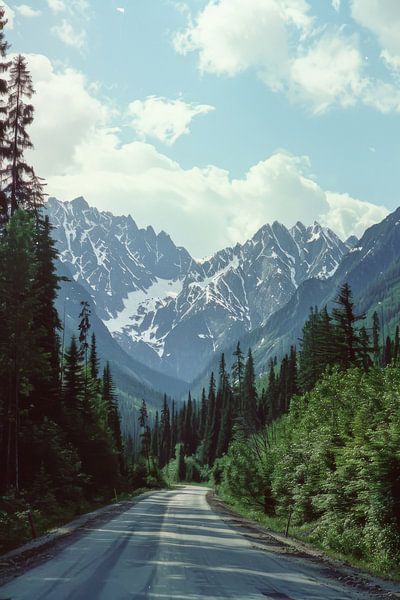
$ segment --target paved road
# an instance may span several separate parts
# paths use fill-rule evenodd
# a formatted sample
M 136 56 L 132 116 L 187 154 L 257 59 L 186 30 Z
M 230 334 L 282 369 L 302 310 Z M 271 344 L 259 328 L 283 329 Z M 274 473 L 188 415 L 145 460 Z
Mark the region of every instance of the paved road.
M 278 600 L 366 600 L 366 593 L 357 593 L 324 576 L 320 566 L 300 558 L 290 557 L 257 549 L 235 529 L 230 528 L 209 507 L 205 497 L 207 489 L 187 486 L 178 490 L 154 493 L 101 526 L 87 525 L 84 533 L 49 560 L 30 570 L 0 589 L 0 600 L 148 600 L 152 599 L 195 600 L 227 598 L 241 600 L 263 599 Z

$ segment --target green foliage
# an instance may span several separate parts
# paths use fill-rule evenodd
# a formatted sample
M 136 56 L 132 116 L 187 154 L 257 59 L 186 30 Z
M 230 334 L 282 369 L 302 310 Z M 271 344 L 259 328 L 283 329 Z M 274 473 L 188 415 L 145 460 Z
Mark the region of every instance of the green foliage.
M 359 559 L 368 560 L 373 567 L 387 573 L 397 568 L 400 547 L 400 371 L 395 365 L 384 369 L 370 369 L 367 373 L 358 367 L 345 372 L 337 368 L 324 375 L 312 391 L 303 396 L 294 396 L 288 415 L 248 439 L 235 438 L 226 456 L 215 463 L 213 471 L 214 480 L 222 494 L 238 500 L 249 507 L 257 507 L 267 513 L 287 520 L 290 514 L 294 525 L 309 524 L 310 538 L 324 547 Z

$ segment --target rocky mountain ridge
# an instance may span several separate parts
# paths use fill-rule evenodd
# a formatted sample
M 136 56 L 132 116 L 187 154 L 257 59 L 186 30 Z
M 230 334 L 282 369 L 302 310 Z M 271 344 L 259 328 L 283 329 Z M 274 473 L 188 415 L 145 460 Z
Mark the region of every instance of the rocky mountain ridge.
M 313 277 L 324 280 L 333 275 L 354 241 L 344 242 L 332 231 L 316 223 L 307 227 L 298 221 L 290 230 L 278 222 L 265 225 L 248 241 L 222 250 L 202 261 L 192 258 L 187 250 L 176 246 L 165 232 L 155 233 L 151 226 L 141 230 L 131 217 L 114 216 L 90 206 L 82 197 L 65 203 L 50 197 L 47 207 L 60 253 L 60 260 L 67 266 L 75 281 L 82 285 L 91 297 L 97 314 L 124 350 L 136 360 L 165 374 L 189 381 L 196 377 L 215 351 L 219 351 L 246 333 L 263 326 L 271 315 L 285 305 L 304 281 Z

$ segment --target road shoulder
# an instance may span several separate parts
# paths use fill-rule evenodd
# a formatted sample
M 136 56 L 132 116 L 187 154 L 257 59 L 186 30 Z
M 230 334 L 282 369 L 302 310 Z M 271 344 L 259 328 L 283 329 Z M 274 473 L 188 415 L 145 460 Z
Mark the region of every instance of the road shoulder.
M 87 525 L 104 525 L 112 519 L 128 510 L 143 499 L 157 492 L 153 490 L 135 496 L 128 500 L 107 505 L 96 510 L 82 515 L 72 521 L 45 534 L 7 553 L 0 556 L 0 587 L 12 579 L 22 574 L 27 570 L 34 567 L 51 558 L 58 552 L 76 540 L 78 536 L 82 534 Z
M 390 581 L 386 581 L 368 574 L 343 562 L 332 559 L 319 550 L 310 545 L 274 532 L 263 527 L 257 523 L 244 517 L 227 505 L 213 491 L 209 491 L 206 496 L 207 501 L 212 510 L 219 515 L 226 524 L 240 532 L 251 543 L 254 548 L 272 553 L 289 556 L 318 564 L 326 576 L 334 579 L 356 590 L 370 594 L 378 600 L 398 600 L 400 596 L 400 585 Z

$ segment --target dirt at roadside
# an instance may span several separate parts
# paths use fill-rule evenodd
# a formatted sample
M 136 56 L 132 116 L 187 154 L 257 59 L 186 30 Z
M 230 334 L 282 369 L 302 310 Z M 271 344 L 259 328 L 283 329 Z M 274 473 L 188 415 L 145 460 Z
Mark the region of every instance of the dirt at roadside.
M 275 533 L 244 517 L 226 505 L 214 492 L 210 490 L 206 497 L 211 508 L 230 526 L 240 531 L 243 536 L 250 541 L 255 548 L 274 553 L 287 555 L 315 563 L 321 566 L 324 575 L 334 579 L 360 592 L 364 592 L 376 600 L 400 600 L 400 585 L 376 578 L 343 562 L 331 559 L 318 550 L 292 538 L 286 538 L 282 535 Z

